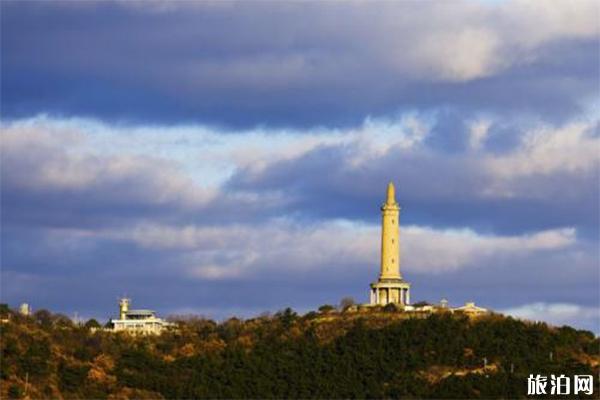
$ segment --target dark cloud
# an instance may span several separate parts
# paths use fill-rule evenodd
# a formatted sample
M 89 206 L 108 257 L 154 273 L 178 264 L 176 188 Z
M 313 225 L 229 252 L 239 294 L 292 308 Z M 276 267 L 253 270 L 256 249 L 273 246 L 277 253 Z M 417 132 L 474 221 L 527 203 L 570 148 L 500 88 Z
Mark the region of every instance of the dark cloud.
M 501 121 L 503 122 L 496 123 L 490 126 L 488 131 L 488 135 L 483 144 L 486 150 L 492 153 L 499 154 L 507 153 L 515 149 L 518 145 L 521 138 L 522 126 L 516 125 L 514 121 Z
M 454 110 L 444 109 L 438 112 L 435 124 L 427 138 L 427 142 L 428 146 L 439 151 L 455 153 L 462 153 L 469 147 L 469 132 L 466 120 L 466 116 Z
M 470 227 L 480 232 L 511 234 L 569 226 L 576 227 L 581 234 L 597 237 L 599 219 L 597 201 L 600 189 L 598 171 L 595 167 L 585 172 L 559 172 L 551 174 L 536 174 L 516 178 L 509 185 L 514 195 L 485 194 L 499 178 L 490 173 L 479 156 L 468 157 L 464 154 L 445 155 L 424 149 L 406 151 L 400 148 L 392 148 L 383 155 L 371 158 L 357 165 L 353 164 L 362 152 L 357 146 L 329 146 L 315 149 L 297 158 L 272 163 L 259 173 L 241 169 L 229 182 L 230 190 L 251 190 L 257 192 L 280 191 L 291 197 L 287 212 L 301 211 L 302 215 L 314 218 L 349 218 L 375 222 L 378 217 L 371 206 L 382 201 L 384 187 L 389 180 L 396 183 L 398 198 L 403 209 L 404 223 L 445 227 Z
M 442 3 L 425 7 L 409 3 L 382 4 L 375 8 L 362 3 L 246 4 L 179 3 L 162 9 L 158 4 L 43 2 L 2 2 L 2 111 L 5 118 L 19 118 L 43 112 L 64 116 L 88 116 L 111 121 L 165 123 L 197 122 L 238 127 L 265 126 L 343 126 L 360 124 L 367 116 L 389 115 L 404 109 L 433 110 L 451 105 L 467 112 L 478 110 L 508 115 L 521 114 L 564 119 L 581 110 L 597 93 L 597 35 L 562 33 L 563 26 L 551 24 L 538 32 L 522 21 L 517 9 L 493 8 L 460 2 L 449 8 Z M 482 37 L 486 29 L 508 42 L 487 50 L 496 41 Z M 549 37 L 524 49 L 520 43 L 545 34 Z M 499 69 L 490 64 L 489 57 L 509 64 Z M 503 25 L 512 25 L 511 35 L 504 35 Z

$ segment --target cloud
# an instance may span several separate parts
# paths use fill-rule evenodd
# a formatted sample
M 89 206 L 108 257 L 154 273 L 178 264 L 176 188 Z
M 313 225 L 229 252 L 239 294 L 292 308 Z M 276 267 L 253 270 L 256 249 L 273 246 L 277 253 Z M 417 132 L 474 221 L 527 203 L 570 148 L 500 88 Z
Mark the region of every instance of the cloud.
M 293 4 L 268 2 L 251 6 L 241 3 L 227 3 L 221 6 L 184 2 L 177 4 L 132 5 L 127 2 L 91 2 L 84 6 L 70 2 L 36 3 L 2 2 L 3 58 L 3 113 L 6 118 L 20 118 L 43 112 L 71 116 L 88 116 L 110 121 L 168 123 L 184 121 L 247 128 L 259 126 L 316 127 L 359 126 L 366 117 L 384 117 L 413 108 L 426 112 L 450 105 L 469 112 L 484 111 L 506 115 L 523 114 L 563 120 L 579 112 L 597 98 L 598 79 L 595 56 L 598 43 L 597 5 L 594 1 L 561 2 L 550 5 L 514 1 L 492 4 L 467 2 L 389 3 L 374 7 L 358 2 Z
M 127 291 L 142 302 L 163 304 L 164 313 L 185 307 L 230 310 L 243 304 L 249 312 L 279 308 L 284 304 L 305 310 L 350 295 L 362 300 L 366 284 L 377 276 L 379 252 L 379 207 L 390 172 L 396 181 L 402 210 L 402 272 L 414 285 L 415 299 L 434 300 L 445 295 L 455 303 L 474 299 L 492 308 L 509 308 L 517 304 L 545 301 L 590 304 L 597 302 L 597 292 L 590 285 L 597 273 L 597 248 L 584 229 L 596 229 L 592 208 L 582 201 L 589 192 L 592 206 L 597 198 L 591 178 L 596 168 L 593 154 L 571 164 L 543 163 L 558 145 L 573 153 L 596 144 L 592 122 L 534 126 L 523 132 L 525 138 L 503 153 L 489 152 L 484 134 L 479 144 L 452 151 L 430 146 L 429 137 L 436 134 L 436 116 L 412 113 L 393 119 L 371 119 L 353 130 L 321 130 L 305 134 L 268 130 L 222 134 L 204 127 L 138 128 L 44 118 L 5 124 L 2 134 L 2 276 L 6 301 L 28 301 L 62 309 L 73 307 L 60 293 L 102 298 L 105 303 L 85 301 L 78 307 L 90 315 L 97 309 L 112 309 L 112 298 Z M 487 167 L 490 162 L 518 163 L 523 154 L 541 159 L 539 166 L 524 173 L 518 168 L 502 175 Z M 456 120 L 468 139 L 482 118 Z M 232 171 L 202 182 L 214 161 Z M 515 193 L 510 197 L 485 190 L 500 182 Z M 526 198 L 532 208 L 517 209 Z M 484 117 L 485 125 L 498 123 L 494 118 Z M 247 145 L 250 136 L 260 152 Z
M 335 5 L 305 6 L 304 11 L 315 15 L 317 30 L 313 35 L 322 38 L 323 32 L 319 31 L 334 12 L 344 14 L 352 18 L 352 24 L 341 23 L 336 26 L 343 32 L 363 38 L 357 46 L 370 45 L 371 53 L 401 72 L 427 79 L 458 80 L 468 80 L 490 75 L 515 63 L 532 62 L 531 58 L 522 59 L 522 52 L 558 38 L 591 38 L 599 32 L 594 13 L 598 8 L 591 2 L 581 2 L 577 7 L 563 3 L 557 3 L 551 7 L 535 5 L 519 0 L 496 6 L 473 3 L 459 2 L 451 5 L 433 2 L 426 7 L 384 4 L 381 9 L 373 9 L 360 2 L 349 2 L 343 6 Z M 178 5 L 166 8 L 161 1 L 153 6 L 133 7 L 141 12 L 157 10 L 167 14 L 181 10 L 211 12 L 233 11 L 235 3 L 231 2 L 225 8 L 208 5 Z M 365 29 L 364 21 L 358 17 L 360 12 L 380 20 L 380 24 Z M 282 61 L 272 60 L 261 68 L 245 67 L 251 71 L 259 70 L 269 72 L 269 65 L 285 65 L 287 58 Z M 284 18 L 297 11 L 296 7 L 282 8 L 278 14 Z M 420 41 L 420 46 L 409 46 L 411 31 Z M 337 39 L 341 34 L 327 29 L 326 33 L 335 34 Z M 412 18 L 405 17 L 409 12 Z
M 52 142 L 44 142 L 44 137 L 36 134 L 29 136 L 20 132 L 5 130 L 3 134 L 2 161 L 2 216 L 4 224 L 37 224 L 49 226 L 68 226 L 120 224 L 131 218 L 158 217 L 173 213 L 185 205 L 203 205 L 211 199 L 211 193 L 193 187 L 186 178 L 177 172 L 177 167 L 168 162 L 151 157 L 135 157 L 121 156 L 98 158 L 92 155 L 74 155 L 62 150 L 60 140 L 54 136 Z
M 353 218 L 371 221 L 373 215 L 365 205 L 379 203 L 381 188 L 391 179 L 397 184 L 400 204 L 407 210 L 407 222 L 450 227 L 468 226 L 477 231 L 503 233 L 519 233 L 572 226 L 589 236 L 595 233 L 598 221 L 598 140 L 595 121 L 576 121 L 557 126 L 538 123 L 518 131 L 519 139 L 513 147 L 499 154 L 487 150 L 483 133 L 476 148 L 471 145 L 473 124 L 480 123 L 481 119 L 464 120 L 454 117 L 458 142 L 465 142 L 454 150 L 446 151 L 451 145 L 437 145 L 434 140 L 440 121 L 424 122 L 426 133 L 416 142 L 406 147 L 401 128 L 385 138 L 385 146 L 378 146 L 376 138 L 348 138 L 345 142 L 319 145 L 295 157 L 260 162 L 260 168 L 253 168 L 252 163 L 240 166 L 228 183 L 230 190 L 284 194 L 290 198 L 286 209 L 304 210 L 304 214 L 316 218 Z M 487 117 L 484 124 L 494 126 L 498 121 Z M 441 122 L 448 117 L 442 114 Z
M 519 234 L 574 226 L 582 235 L 593 235 L 597 226 L 597 206 L 598 137 L 595 133 L 595 123 L 579 120 L 559 126 L 536 124 L 524 129 L 514 147 L 499 154 L 487 151 L 485 133 L 476 147 L 471 146 L 474 125 L 484 123 L 488 132 L 497 122 L 495 118 L 453 119 L 464 135 L 465 145 L 461 150 L 446 151 L 447 146 L 432 146 L 431 141 L 448 117 L 410 113 L 391 119 L 368 119 L 360 127 L 348 130 L 323 130 L 299 135 L 295 132 L 264 130 L 222 133 L 202 127 L 176 127 L 168 129 L 129 129 L 88 122 L 72 122 L 41 118 L 6 124 L 2 136 L 2 179 L 5 223 L 76 224 L 85 220 L 90 226 L 128 224 L 137 217 L 167 222 L 184 219 L 191 223 L 235 224 L 293 216 L 301 220 L 340 219 L 374 222 L 376 215 L 368 205 L 381 202 L 381 188 L 391 179 L 398 185 L 400 203 L 406 208 L 406 223 L 451 228 L 469 228 L 482 233 Z
M 488 119 L 482 118 L 471 122 L 469 128 L 469 146 L 475 150 L 479 150 L 488 136 L 489 130 L 492 122 Z
M 144 248 L 172 253 L 176 261 L 190 277 L 209 280 L 280 275 L 284 276 L 318 270 L 325 266 L 334 274 L 353 269 L 363 269 L 370 264 L 375 271 L 379 255 L 379 226 L 355 224 L 348 221 L 334 221 L 302 226 L 289 220 L 279 220 L 260 225 L 230 225 L 221 227 L 209 226 L 168 226 L 152 224 L 142 224 L 130 229 L 124 227 L 117 230 L 98 231 L 94 234 L 100 239 L 109 239 L 135 243 Z M 525 255 L 568 248 L 576 243 L 575 230 L 566 228 L 519 236 L 501 236 L 479 235 L 469 230 L 440 230 L 416 226 L 402 226 L 402 268 L 410 273 L 435 274 L 466 268 L 483 268 L 495 260 L 508 259 L 516 260 Z M 66 231 L 59 235 L 71 236 L 72 232 Z
M 209 220 L 233 204 L 248 211 L 254 209 L 257 215 L 270 210 L 280 200 L 267 194 L 258 199 L 250 193 L 234 193 L 225 195 L 213 184 L 205 184 L 190 177 L 183 164 L 167 157 L 157 155 L 153 147 L 140 154 L 133 152 L 128 154 L 118 148 L 107 151 L 96 148 L 98 142 L 89 138 L 94 135 L 93 130 L 50 122 L 43 120 L 4 125 L 2 132 L 1 152 L 2 158 L 2 216 L 5 225 L 35 225 L 59 227 L 94 227 L 110 225 L 127 225 L 133 220 L 143 219 L 164 220 L 183 218 Z M 243 218 L 244 213 L 240 212 L 230 218 Z M 120 142 L 129 145 L 136 145 L 134 138 L 130 143 L 125 140 Z
M 489 157 L 488 166 L 495 175 L 504 178 L 517 178 L 536 174 L 547 175 L 558 172 L 579 173 L 588 173 L 598 168 L 600 160 L 600 139 L 594 133 L 597 129 L 597 125 L 583 122 L 575 122 L 556 129 L 543 126 L 537 129 L 527 132 L 523 135 L 520 148 L 514 152 L 503 156 Z
M 334 303 L 344 296 L 353 296 L 359 301 L 366 301 L 368 283 L 377 277 L 379 266 L 379 227 L 342 221 L 331 221 L 307 225 L 285 219 L 262 224 L 219 226 L 150 224 L 142 222 L 135 226 L 108 227 L 89 229 L 70 228 L 3 230 L 3 285 L 12 286 L 3 291 L 3 299 L 10 302 L 26 301 L 67 311 L 98 310 L 100 316 L 113 309 L 114 297 L 125 292 L 136 298 L 136 303 L 159 308 L 164 314 L 183 307 L 212 309 L 211 316 L 224 317 L 231 308 L 246 310 L 241 315 L 256 314 L 256 310 L 275 310 L 287 305 L 303 309 L 314 308 L 323 303 Z M 546 299 L 593 303 L 597 301 L 593 283 L 597 274 L 594 247 L 586 249 L 570 229 L 538 232 L 534 234 L 517 236 L 482 235 L 466 230 L 438 230 L 425 227 L 401 225 L 402 273 L 413 285 L 414 298 L 432 301 L 445 296 L 455 304 L 472 299 L 494 309 L 508 308 L 525 299 Z M 69 292 L 68 299 L 60 294 Z M 91 295 L 99 300 L 89 301 Z
M 568 228 L 538 232 L 530 235 L 514 236 L 494 236 L 478 235 L 469 230 L 438 230 L 420 227 L 409 226 L 402 229 L 403 241 L 409 255 L 405 256 L 407 268 L 423 273 L 438 273 L 468 267 L 484 268 L 495 260 L 506 258 L 516 259 L 525 253 L 548 250 L 563 249 L 574 244 L 576 239 L 574 229 Z
M 538 302 L 536 303 L 526 304 L 519 306 L 502 310 L 503 313 L 524 319 L 535 321 L 545 321 L 557 326 L 567 325 L 574 326 L 582 326 L 584 323 L 586 328 L 596 333 L 600 332 L 600 308 L 567 303 L 550 303 Z
M 56 191 L 75 192 L 89 189 L 108 192 L 117 191 L 121 197 L 128 198 L 130 202 L 161 203 L 179 198 L 183 199 L 187 197 L 190 202 L 202 201 L 202 195 L 193 200 L 195 194 L 188 191 L 190 185 L 183 175 L 178 173 L 176 166 L 164 159 L 148 156 L 141 157 L 115 156 L 101 158 L 79 152 L 77 143 L 85 140 L 81 132 L 53 133 L 41 130 L 26 130 L 9 127 L 3 131 L 2 140 L 4 158 L 3 163 L 7 170 L 5 177 L 9 180 L 8 185 L 31 190 L 43 188 Z M 134 191 L 130 184 L 136 185 Z

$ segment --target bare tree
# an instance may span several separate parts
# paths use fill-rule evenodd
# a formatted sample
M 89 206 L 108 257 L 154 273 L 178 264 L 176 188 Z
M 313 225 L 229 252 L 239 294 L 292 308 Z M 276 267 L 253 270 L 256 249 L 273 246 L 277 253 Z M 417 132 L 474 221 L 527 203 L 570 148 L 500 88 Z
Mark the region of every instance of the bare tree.
M 340 302 L 339 307 L 338 307 L 340 311 L 343 311 L 352 306 L 356 304 L 355 300 L 351 297 L 344 297 Z

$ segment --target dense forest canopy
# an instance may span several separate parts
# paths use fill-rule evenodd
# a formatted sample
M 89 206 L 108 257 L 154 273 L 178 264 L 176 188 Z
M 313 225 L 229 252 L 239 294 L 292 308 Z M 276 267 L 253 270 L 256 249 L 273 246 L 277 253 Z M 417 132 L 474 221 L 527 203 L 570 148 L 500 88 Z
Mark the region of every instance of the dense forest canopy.
M 197 317 L 176 318 L 178 327 L 159 336 L 137 336 L 105 332 L 94 319 L 84 324 L 74 324 L 66 317 L 41 310 L 27 318 L 4 307 L 1 328 L 1 398 L 246 398 L 526 398 L 528 374 L 594 375 L 594 396 L 599 393 L 598 380 L 600 353 L 600 341 L 590 332 L 517 320 L 499 315 L 491 315 L 474 319 L 447 314 L 413 317 L 391 309 L 363 312 L 339 312 L 329 308 L 299 316 L 291 309 L 247 320 L 233 318 L 221 323 Z

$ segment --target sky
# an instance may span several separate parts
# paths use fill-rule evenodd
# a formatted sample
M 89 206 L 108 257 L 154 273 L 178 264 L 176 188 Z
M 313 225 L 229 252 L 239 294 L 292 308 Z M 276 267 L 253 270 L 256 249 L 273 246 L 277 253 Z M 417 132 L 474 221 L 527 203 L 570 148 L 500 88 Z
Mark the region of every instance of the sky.
M 303 312 L 350 297 L 364 303 L 379 270 L 380 210 L 388 181 L 394 181 L 400 209 L 401 273 L 412 285 L 411 300 L 436 302 L 445 297 L 454 307 L 470 301 L 505 314 L 600 332 L 600 140 L 598 107 L 600 103 L 600 4 L 592 1 L 356 1 L 318 2 L 14 1 L 1 1 L 1 300 L 15 306 L 23 302 L 62 313 L 105 320 L 116 314 L 118 296 L 131 296 L 134 307 L 156 309 L 161 315 L 198 314 L 219 320 L 232 316 L 249 317 L 290 307 Z

